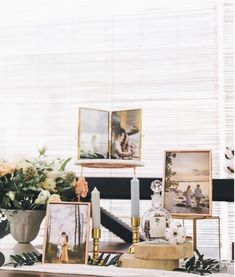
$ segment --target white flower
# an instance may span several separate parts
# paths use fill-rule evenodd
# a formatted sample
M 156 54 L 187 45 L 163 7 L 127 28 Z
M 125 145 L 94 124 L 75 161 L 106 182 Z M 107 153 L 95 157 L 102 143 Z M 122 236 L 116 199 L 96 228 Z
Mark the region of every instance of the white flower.
M 177 244 L 181 244 L 185 242 L 186 238 L 185 234 L 184 236 L 178 236 L 176 240 Z
M 173 230 L 170 228 L 166 228 L 165 233 L 165 237 L 168 241 L 169 240 L 174 236 L 173 234 Z
M 181 244 L 185 242 L 186 238 L 186 233 L 185 228 L 180 224 L 182 223 L 176 222 L 172 222 L 170 226 L 167 228 L 166 229 L 165 233 L 165 237 L 170 243 L 175 244 Z
M 65 180 L 69 183 L 73 183 L 74 181 L 75 179 L 76 181 L 76 174 L 74 172 L 70 171 L 66 172 L 64 176 Z
M 15 199 L 15 195 L 16 193 L 12 191 L 10 191 L 5 194 L 13 201 Z
M 41 183 L 41 186 L 42 188 L 51 192 L 55 192 L 56 190 L 56 184 L 55 180 L 51 178 L 47 178 L 44 182 Z
M 29 161 L 23 160 L 25 161 L 21 161 L 18 165 L 18 168 L 22 168 L 23 172 L 23 174 L 27 176 L 31 176 L 31 177 L 35 175 L 36 173 L 36 171 L 33 161 Z
M 60 195 L 56 194 L 53 194 L 49 197 L 48 202 L 61 202 L 61 200 Z
M 43 205 L 46 204 L 50 196 L 50 194 L 48 190 L 42 190 L 39 194 L 36 200 L 35 199 L 35 204 L 39 205 Z
M 51 171 L 47 171 L 46 176 L 47 174 L 47 178 L 51 179 L 55 179 L 59 177 L 62 177 L 62 172 L 55 170 Z
M 38 148 L 39 155 L 41 156 L 45 156 L 45 154 L 48 148 L 45 144 L 44 146 L 43 146 L 40 148 Z

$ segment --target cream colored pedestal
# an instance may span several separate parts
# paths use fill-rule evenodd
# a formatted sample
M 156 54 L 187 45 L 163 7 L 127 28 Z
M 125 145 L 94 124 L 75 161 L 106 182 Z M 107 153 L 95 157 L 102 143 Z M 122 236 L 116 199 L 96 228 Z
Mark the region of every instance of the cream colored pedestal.
M 127 253 L 121 256 L 120 261 L 120 266 L 128 268 L 142 268 L 151 269 L 172 270 L 179 267 L 179 259 L 184 259 L 193 256 L 193 246 L 191 242 L 186 242 L 180 245 L 168 244 L 149 244 L 145 242 L 135 244 L 135 254 L 129 254 Z

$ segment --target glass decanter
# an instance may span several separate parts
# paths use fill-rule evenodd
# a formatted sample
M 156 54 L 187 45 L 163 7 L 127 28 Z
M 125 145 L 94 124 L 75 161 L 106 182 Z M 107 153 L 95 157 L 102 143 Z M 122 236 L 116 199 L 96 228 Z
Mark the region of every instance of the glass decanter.
M 167 227 L 169 227 L 171 220 L 171 216 L 169 212 L 164 208 L 162 206 L 162 183 L 158 180 L 156 180 L 152 182 L 150 187 L 153 192 L 152 199 L 152 207 L 148 210 L 145 213 L 143 217 L 141 226 L 143 234 L 146 239 L 147 242 L 152 243 L 166 243 L 165 235 L 165 231 Z

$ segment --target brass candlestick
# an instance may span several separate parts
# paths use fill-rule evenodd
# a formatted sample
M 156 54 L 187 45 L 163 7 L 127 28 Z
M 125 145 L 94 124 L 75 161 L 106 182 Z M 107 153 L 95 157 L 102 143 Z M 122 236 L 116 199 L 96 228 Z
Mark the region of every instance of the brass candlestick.
M 93 246 L 93 258 L 94 260 L 98 260 L 99 254 L 99 240 L 101 236 L 101 230 L 97 228 L 93 228 L 95 229 L 92 229 Z
M 140 221 L 140 217 L 131 217 L 132 234 L 132 245 L 129 247 L 128 252 L 128 253 L 132 254 L 136 253 L 135 252 L 134 244 L 139 242 L 139 231 Z

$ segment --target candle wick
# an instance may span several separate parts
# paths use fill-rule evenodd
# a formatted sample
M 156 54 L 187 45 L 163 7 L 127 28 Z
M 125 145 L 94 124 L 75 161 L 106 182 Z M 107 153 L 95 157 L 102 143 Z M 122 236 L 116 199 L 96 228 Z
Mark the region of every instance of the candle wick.
M 132 168 L 134 169 L 134 176 L 136 176 L 136 167 Z

